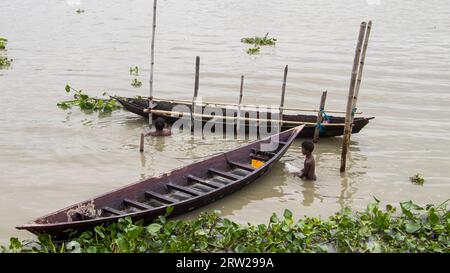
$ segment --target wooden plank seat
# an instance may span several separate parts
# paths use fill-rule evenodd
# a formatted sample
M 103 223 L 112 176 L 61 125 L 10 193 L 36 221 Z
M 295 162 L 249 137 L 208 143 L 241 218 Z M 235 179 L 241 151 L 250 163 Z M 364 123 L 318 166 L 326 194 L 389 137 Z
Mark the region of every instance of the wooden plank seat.
M 123 202 L 125 205 L 136 208 L 141 210 L 145 210 L 152 209 L 155 208 L 151 206 L 141 202 L 133 200 L 128 199 L 124 199 Z
M 202 194 L 202 193 L 193 189 L 186 187 L 178 185 L 172 184 L 173 183 L 168 183 L 166 186 L 171 189 L 178 190 L 178 191 L 186 193 L 194 196 L 198 196 Z
M 125 212 L 119 210 L 106 206 L 101 209 L 105 212 L 106 212 L 110 214 L 117 215 L 121 215 L 125 213 Z
M 216 189 L 221 187 L 224 186 L 220 184 L 215 182 L 203 179 L 192 175 L 189 175 L 187 176 L 188 180 L 194 181 L 200 184 L 205 185 L 209 187 L 215 188 Z
M 252 172 L 256 169 L 251 166 L 252 165 L 237 162 L 233 161 L 228 161 L 228 163 L 232 166 L 246 170 Z
M 158 193 L 151 191 L 146 191 L 145 194 L 146 196 L 157 200 L 165 203 L 170 204 L 179 202 L 179 201 L 173 198 L 168 197 Z
M 276 155 L 275 153 L 268 151 L 263 151 L 253 148 L 251 149 L 254 154 L 258 154 L 265 155 L 272 157 Z
M 242 179 L 242 176 L 241 176 L 234 174 L 222 171 L 219 170 L 214 168 L 209 168 L 208 171 L 216 175 L 218 175 L 228 179 L 234 180 L 238 180 Z
M 270 158 L 263 156 L 262 156 L 255 154 L 251 153 L 253 154 L 250 154 L 250 158 L 255 159 L 260 161 L 264 161 L 264 162 L 268 160 Z

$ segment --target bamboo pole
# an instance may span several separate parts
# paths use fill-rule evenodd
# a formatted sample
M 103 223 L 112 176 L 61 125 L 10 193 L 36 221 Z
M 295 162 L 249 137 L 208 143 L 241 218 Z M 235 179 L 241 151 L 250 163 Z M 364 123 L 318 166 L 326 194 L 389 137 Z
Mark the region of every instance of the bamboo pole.
M 141 133 L 140 138 L 140 151 L 141 153 L 144 152 L 144 133 Z
M 248 121 L 253 121 L 276 122 L 280 122 L 280 120 L 276 119 L 269 119 L 251 118 L 243 117 L 225 116 L 217 115 L 201 114 L 193 113 L 192 115 L 198 117 L 214 119 L 218 119 L 233 120 L 238 119 Z M 149 109 L 145 109 L 144 112 L 149 113 L 147 112 L 152 112 L 155 114 L 165 115 L 168 116 L 172 116 L 172 117 L 176 115 L 179 117 L 185 116 L 183 115 L 187 114 L 191 114 L 191 112 L 168 111 L 164 110 Z M 292 121 L 284 120 L 283 123 L 286 124 L 291 124 L 302 125 L 302 124 L 315 126 L 317 124 L 313 122 L 304 122 Z M 330 123 L 325 126 L 343 126 L 346 124 L 344 123 Z
M 154 0 L 153 11 L 153 22 L 152 31 L 151 50 L 151 58 L 150 77 L 150 83 L 149 81 L 150 87 L 149 108 L 151 108 L 153 103 L 153 84 L 154 64 L 154 44 L 155 40 L 156 20 L 156 16 L 157 0 Z M 149 126 L 152 126 L 152 115 L 153 114 L 149 113 Z
M 320 127 L 323 120 L 323 112 L 319 112 L 317 118 L 317 124 L 314 132 L 313 141 L 315 143 L 317 143 L 319 138 L 320 132 Z M 324 111 L 326 99 L 327 95 L 327 91 L 324 91 L 322 94 L 320 104 L 320 109 Z
M 237 115 L 236 124 L 236 132 L 239 133 L 240 123 L 241 111 L 241 107 L 243 95 L 243 89 L 244 79 L 244 75 L 241 75 L 240 90 L 238 105 Z
M 153 100 L 156 101 L 166 101 L 171 103 L 190 104 L 193 102 L 190 100 L 171 99 L 159 98 L 155 98 L 154 96 Z M 239 106 L 239 104 L 222 102 L 211 102 L 203 101 L 202 100 L 201 105 L 206 105 L 227 106 Z M 314 109 L 290 108 L 292 107 L 283 107 L 280 109 L 287 111 L 311 112 L 316 112 L 314 113 L 320 112 L 320 110 Z M 347 111 L 331 110 L 327 110 L 328 113 L 332 113 L 345 114 L 346 112 Z M 251 108 L 255 108 L 258 106 L 254 105 L 248 105 L 242 104 L 240 109 Z M 355 112 L 357 113 L 354 113 L 359 115 L 363 113 L 364 112 Z
M 342 147 L 341 161 L 340 172 L 345 172 L 346 166 L 346 161 L 349 142 L 352 129 L 352 107 L 356 81 L 359 62 L 360 60 L 362 43 L 366 27 L 366 22 L 361 22 L 360 30 L 357 45 L 355 50 L 355 54 L 350 83 L 346 111 L 345 124 L 344 129 L 344 133 Z
M 288 65 L 286 65 L 284 71 L 283 81 L 282 88 L 281 100 L 279 110 L 279 114 L 280 116 L 279 121 L 280 119 L 279 127 L 279 131 L 281 131 L 281 128 L 283 124 L 283 110 L 285 98 L 286 85 L 288 69 Z
M 191 130 L 193 130 L 194 124 L 194 113 L 196 105 L 197 97 L 198 97 L 199 81 L 199 75 L 200 57 L 198 56 L 196 56 L 195 73 L 195 74 L 194 93 L 192 101 L 191 112 Z
M 369 21 L 367 27 L 364 40 L 359 67 L 358 75 L 354 94 L 354 98 L 352 106 L 352 111 L 356 110 L 356 105 L 359 93 L 359 89 L 360 89 L 362 75 L 365 62 L 365 57 L 368 45 L 372 23 L 373 22 Z

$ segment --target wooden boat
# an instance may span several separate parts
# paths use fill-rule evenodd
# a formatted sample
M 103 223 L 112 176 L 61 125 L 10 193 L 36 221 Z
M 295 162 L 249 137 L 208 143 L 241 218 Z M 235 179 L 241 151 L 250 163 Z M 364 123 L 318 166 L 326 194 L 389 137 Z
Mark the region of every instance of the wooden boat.
M 288 130 L 304 122 L 305 127 L 299 135 L 302 138 L 312 138 L 316 127 L 317 115 L 283 114 L 283 124 L 280 131 Z M 146 98 L 135 98 L 113 97 L 127 110 L 148 119 L 148 113 L 144 112 L 144 109 L 148 108 L 149 103 Z M 320 137 L 333 137 L 343 135 L 344 129 L 345 117 L 336 117 L 332 116 L 328 123 L 322 123 L 320 126 Z M 171 111 L 176 106 L 184 105 L 189 112 L 192 107 L 190 103 L 183 103 L 166 100 L 160 100 L 154 103 L 152 109 L 156 110 Z M 353 122 L 352 133 L 354 134 L 360 132 L 363 127 L 366 126 L 373 117 L 356 117 Z M 251 110 L 246 112 L 241 116 L 246 117 L 251 117 L 271 119 L 271 114 L 266 112 L 252 112 Z M 159 117 L 163 117 L 168 124 L 172 124 L 180 118 L 168 115 L 155 113 L 157 114 L 152 114 L 153 120 Z M 247 121 L 244 121 L 245 129 L 247 133 L 251 130 L 248 128 L 253 125 Z M 222 121 L 224 133 L 229 122 L 233 122 L 235 121 Z M 203 124 L 212 119 L 209 117 L 207 118 L 203 118 Z M 236 107 L 235 112 L 231 111 L 231 115 L 237 116 L 237 109 Z M 223 113 L 226 113 L 224 108 L 221 108 Z M 227 108 L 228 114 L 230 113 L 230 109 Z M 205 107 L 203 105 L 202 110 L 202 114 Z M 267 125 L 270 126 L 270 121 Z
M 169 172 L 156 177 L 149 178 L 63 209 L 39 218 L 16 228 L 24 229 L 36 234 L 50 234 L 56 239 L 66 239 L 72 231 L 79 232 L 92 229 L 96 226 L 113 222 L 128 215 L 135 221 L 143 219 L 145 223 L 149 223 L 160 215 L 164 215 L 168 207 L 174 207 L 170 216 L 182 214 L 213 202 L 244 187 L 264 174 L 282 157 L 294 140 L 302 130 L 304 126 L 299 126 L 283 132 L 249 144 L 234 150 L 216 155 L 204 160 Z M 274 149 L 270 151 L 263 151 L 266 147 L 270 141 Z M 251 164 L 252 159 L 257 160 L 261 166 L 257 167 Z

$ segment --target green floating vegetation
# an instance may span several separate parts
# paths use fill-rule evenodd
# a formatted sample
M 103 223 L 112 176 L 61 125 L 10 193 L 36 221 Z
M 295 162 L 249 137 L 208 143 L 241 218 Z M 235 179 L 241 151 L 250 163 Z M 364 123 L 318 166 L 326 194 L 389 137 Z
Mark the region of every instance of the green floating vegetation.
M 134 88 L 138 88 L 142 86 L 142 82 L 141 82 L 136 78 L 131 82 L 131 86 L 136 87 Z
M 421 174 L 418 173 L 414 175 L 415 176 L 410 177 L 410 181 L 414 184 L 419 185 L 423 185 L 425 181 L 425 180 Z
M 122 108 L 114 99 L 103 98 L 89 97 L 88 95 L 84 94 L 82 90 L 77 90 L 66 84 L 65 89 L 66 93 L 74 92 L 73 100 L 64 101 L 57 103 L 57 106 L 65 110 L 74 107 L 72 106 L 77 106 L 83 110 L 88 110 L 99 111 L 104 113 L 108 113 Z M 104 91 L 103 96 L 108 95 Z
M 8 40 L 6 38 L 0 37 L 0 50 L 5 50 L 6 48 L 6 47 Z
M 260 46 L 272 46 L 276 45 L 277 39 L 275 38 L 269 37 L 269 33 L 265 33 L 267 34 L 263 37 L 257 37 L 259 36 L 242 38 L 241 41 L 243 43 L 250 44 L 254 45 L 252 46 L 254 47 L 247 49 L 246 53 L 250 55 L 260 54 Z
M 11 63 L 13 60 L 3 56 L 0 56 L 0 69 L 2 68 L 6 68 L 10 67 Z
M 6 38 L 0 37 L 0 69 L 6 68 L 10 67 L 11 63 L 13 60 L 8 58 L 7 56 L 3 56 L 1 51 L 2 51 L 6 50 L 6 46 L 8 41 Z
M 139 74 L 139 67 L 137 66 L 133 67 L 135 68 L 131 67 L 129 68 L 130 74 L 131 75 L 138 76 Z
M 263 37 L 254 36 L 256 37 L 250 37 L 242 38 L 241 41 L 242 43 L 251 44 L 255 44 L 253 45 L 257 46 L 275 45 L 277 40 L 276 38 L 268 37 L 269 33 L 268 33 Z
M 259 46 L 257 47 L 247 49 L 246 53 L 250 55 L 252 55 L 259 54 L 260 52 L 260 48 Z
M 86 11 L 83 9 L 78 9 L 76 12 L 79 14 L 83 13 Z
M 219 217 L 218 212 L 201 214 L 198 218 L 189 221 L 177 220 L 168 221 L 162 216 L 152 224 L 144 226 L 141 221 L 134 223 L 128 216 L 108 226 L 98 226 L 92 231 L 87 231 L 75 238 L 64 242 L 55 242 L 47 235 L 40 235 L 37 240 L 27 241 L 11 238 L 9 247 L 1 246 L 2 252 L 38 252 L 42 253 L 71 252 L 232 252 L 355 252 L 359 253 L 374 252 L 439 252 L 450 253 L 450 212 L 447 207 L 447 201 L 437 206 L 433 205 L 420 206 L 410 201 L 401 203 L 399 212 L 391 205 L 387 205 L 384 211 L 379 208 L 379 202 L 376 198 L 364 211 L 356 212 L 347 208 L 326 219 L 315 217 L 308 217 L 295 221 L 291 211 L 285 210 L 281 218 L 274 213 L 268 223 L 259 225 L 241 224 Z

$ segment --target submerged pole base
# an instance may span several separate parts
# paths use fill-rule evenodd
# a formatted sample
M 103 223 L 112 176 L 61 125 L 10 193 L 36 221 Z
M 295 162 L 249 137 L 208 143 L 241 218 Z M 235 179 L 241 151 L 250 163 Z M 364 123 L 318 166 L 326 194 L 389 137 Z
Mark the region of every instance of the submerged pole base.
M 144 152 L 144 133 L 141 133 L 140 138 L 140 151 L 141 153 Z

